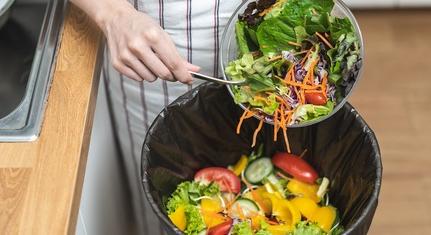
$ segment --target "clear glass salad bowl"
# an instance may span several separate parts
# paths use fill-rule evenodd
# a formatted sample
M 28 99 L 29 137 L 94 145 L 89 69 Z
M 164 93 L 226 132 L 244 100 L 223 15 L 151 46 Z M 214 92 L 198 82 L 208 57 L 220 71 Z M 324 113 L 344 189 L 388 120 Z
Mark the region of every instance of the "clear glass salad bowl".
M 220 56 L 220 65 L 223 71 L 223 79 L 230 80 L 224 69 L 228 66 L 229 62 L 238 59 L 238 50 L 235 32 L 235 25 L 238 20 L 238 15 L 244 12 L 247 7 L 247 5 L 256 0 L 246 0 L 241 3 L 230 18 L 226 27 L 224 30 L 221 41 Z M 356 35 L 359 40 L 360 51 L 362 63 L 364 63 L 364 47 L 362 34 L 357 21 L 353 14 L 344 2 L 340 0 L 334 0 L 334 7 L 331 15 L 341 18 L 349 18 L 354 28 Z M 330 117 L 343 107 L 353 90 L 356 86 L 358 81 L 362 75 L 363 69 L 362 65 L 358 72 L 354 83 L 352 87 L 340 102 L 338 101 L 332 112 L 325 116 L 312 120 L 289 125 L 288 128 L 303 127 L 315 124 L 324 120 Z M 272 120 L 266 118 L 262 115 L 255 115 L 256 118 L 260 119 L 264 119 L 265 122 L 269 124 L 273 124 Z M 227 85 L 229 91 L 232 97 L 234 97 L 231 85 Z M 240 107 L 245 110 L 246 108 L 244 104 L 239 104 Z

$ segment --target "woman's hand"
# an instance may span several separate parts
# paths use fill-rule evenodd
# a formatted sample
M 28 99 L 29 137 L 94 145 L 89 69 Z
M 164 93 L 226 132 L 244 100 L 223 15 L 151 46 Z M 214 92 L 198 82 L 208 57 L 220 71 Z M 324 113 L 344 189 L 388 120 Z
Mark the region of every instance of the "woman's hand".
M 151 82 L 159 78 L 171 81 L 179 81 L 185 83 L 191 83 L 192 78 L 188 71 L 198 71 L 199 67 L 189 63 L 180 56 L 176 48 L 169 35 L 149 16 L 134 9 L 126 0 L 122 1 L 103 0 L 99 1 L 88 1 L 94 3 L 89 3 L 84 0 L 73 0 L 78 6 L 82 5 L 82 9 L 89 8 L 87 12 L 91 16 L 94 7 L 98 9 L 93 17 L 96 22 L 103 31 L 106 37 L 111 57 L 111 61 L 115 69 L 121 73 L 137 81 L 145 80 Z

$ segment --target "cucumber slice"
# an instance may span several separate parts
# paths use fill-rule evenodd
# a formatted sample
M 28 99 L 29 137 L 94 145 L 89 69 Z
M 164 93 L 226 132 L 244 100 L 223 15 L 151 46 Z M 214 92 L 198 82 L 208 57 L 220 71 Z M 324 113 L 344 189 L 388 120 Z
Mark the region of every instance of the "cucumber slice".
M 267 158 L 259 158 L 249 163 L 244 173 L 244 175 L 247 181 L 253 184 L 255 184 L 259 183 L 269 175 L 273 172 L 274 168 L 273 163 L 272 165 L 271 159 Z
M 283 187 L 280 182 L 274 174 L 270 174 L 270 175 L 266 177 L 267 181 L 271 184 L 276 191 L 279 192 L 282 197 L 285 197 L 285 195 Z
M 245 198 L 238 198 L 232 206 L 231 212 L 233 217 L 236 218 L 248 217 L 247 218 L 257 215 L 255 214 L 262 214 L 262 213 L 257 204 L 253 201 L 249 199 Z
M 202 230 L 202 231 L 197 234 L 199 235 L 206 235 L 207 234 L 207 230 L 205 229 L 206 230 Z

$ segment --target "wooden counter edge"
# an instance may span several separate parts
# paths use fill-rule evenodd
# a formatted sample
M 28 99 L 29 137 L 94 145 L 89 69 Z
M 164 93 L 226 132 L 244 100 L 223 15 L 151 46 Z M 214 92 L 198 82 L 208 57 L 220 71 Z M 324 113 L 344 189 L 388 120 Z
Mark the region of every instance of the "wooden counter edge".
M 72 4 L 68 4 L 61 41 L 59 45 L 51 87 L 48 96 L 44 119 L 40 136 L 35 142 L 23 143 L 0 143 L 0 200 L 0 234 L 75 234 L 84 176 L 88 153 L 98 87 L 103 48 L 103 35 L 94 23 L 80 10 Z

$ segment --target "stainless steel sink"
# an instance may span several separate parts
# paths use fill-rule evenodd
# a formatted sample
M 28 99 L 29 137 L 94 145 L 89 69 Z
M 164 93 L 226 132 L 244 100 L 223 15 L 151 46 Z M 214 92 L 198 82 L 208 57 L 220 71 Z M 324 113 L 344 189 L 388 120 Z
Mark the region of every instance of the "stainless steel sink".
M 17 0 L 12 7 L 11 16 L 8 21 L 0 30 L 0 142 L 8 142 L 31 141 L 36 140 L 40 132 L 47 95 L 52 75 L 60 33 L 64 15 L 65 1 L 51 0 L 33 1 Z

